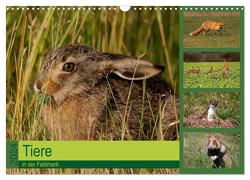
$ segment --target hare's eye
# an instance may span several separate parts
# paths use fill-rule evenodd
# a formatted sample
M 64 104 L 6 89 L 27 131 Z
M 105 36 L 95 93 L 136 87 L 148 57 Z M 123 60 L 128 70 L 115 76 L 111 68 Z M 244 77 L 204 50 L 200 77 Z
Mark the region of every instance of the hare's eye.
M 73 71 L 75 66 L 74 63 L 65 63 L 63 67 L 63 71 L 70 72 L 72 72 Z

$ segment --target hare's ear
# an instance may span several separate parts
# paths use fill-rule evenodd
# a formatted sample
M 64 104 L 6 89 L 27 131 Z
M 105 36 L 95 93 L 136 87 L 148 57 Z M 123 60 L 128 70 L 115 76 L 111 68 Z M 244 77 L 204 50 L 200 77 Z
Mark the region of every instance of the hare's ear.
M 154 64 L 148 61 L 140 59 L 130 58 L 120 58 L 122 59 L 111 60 L 107 63 L 105 69 L 108 70 L 112 70 L 112 73 L 114 73 L 121 77 L 121 78 L 129 80 L 142 80 L 150 78 L 159 74 L 164 70 L 164 66 L 158 65 L 159 64 Z

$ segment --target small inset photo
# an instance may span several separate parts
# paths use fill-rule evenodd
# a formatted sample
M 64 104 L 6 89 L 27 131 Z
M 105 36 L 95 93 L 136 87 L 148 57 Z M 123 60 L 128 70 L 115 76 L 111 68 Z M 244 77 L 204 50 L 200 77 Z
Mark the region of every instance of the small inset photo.
M 184 127 L 189 128 L 238 128 L 240 125 L 240 93 L 236 92 L 188 92 L 184 94 L 184 114 L 183 123 Z
M 184 168 L 209 168 L 213 169 L 222 168 L 240 168 L 240 133 L 206 133 L 188 132 L 184 132 L 184 145 L 183 164 Z
M 184 52 L 184 87 L 187 88 L 240 88 L 240 52 Z
M 240 48 L 240 12 L 184 12 L 184 47 L 187 48 Z

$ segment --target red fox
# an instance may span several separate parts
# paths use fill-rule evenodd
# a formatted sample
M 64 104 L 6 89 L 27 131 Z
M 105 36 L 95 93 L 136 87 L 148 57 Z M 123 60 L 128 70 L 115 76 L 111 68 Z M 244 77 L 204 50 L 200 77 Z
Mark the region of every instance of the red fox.
M 204 36 L 205 36 L 207 32 L 209 32 L 211 29 L 212 31 L 213 29 L 215 36 L 218 31 L 221 36 L 221 30 L 224 25 L 224 23 L 222 22 L 218 22 L 206 21 L 204 22 L 203 22 L 201 26 L 193 31 L 193 32 L 190 33 L 190 36 L 195 36 L 201 33 L 202 31 Z

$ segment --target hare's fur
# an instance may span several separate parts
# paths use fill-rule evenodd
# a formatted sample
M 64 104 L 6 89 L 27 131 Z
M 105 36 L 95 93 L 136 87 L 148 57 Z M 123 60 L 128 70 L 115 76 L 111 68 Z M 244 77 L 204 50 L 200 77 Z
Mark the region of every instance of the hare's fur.
M 162 71 L 163 67 L 141 59 L 121 55 L 99 52 L 92 48 L 80 45 L 68 45 L 70 46 L 51 51 L 47 56 L 35 85 L 35 87 L 51 97 L 55 100 L 48 103 L 43 109 L 45 124 L 51 134 L 52 139 L 68 140 L 107 139 L 143 139 L 147 140 L 158 139 L 165 139 L 167 140 L 176 139 L 176 135 L 178 118 L 178 109 L 179 105 L 178 98 L 174 95 L 169 86 L 159 75 Z M 73 63 L 75 66 L 71 72 L 66 72 L 62 70 L 65 63 Z

